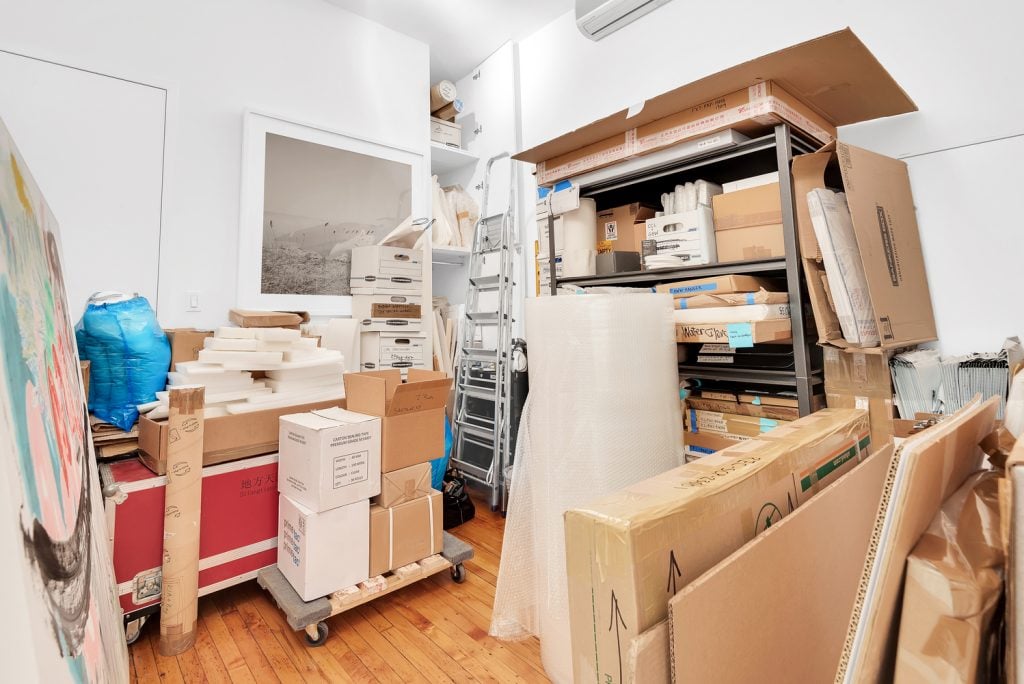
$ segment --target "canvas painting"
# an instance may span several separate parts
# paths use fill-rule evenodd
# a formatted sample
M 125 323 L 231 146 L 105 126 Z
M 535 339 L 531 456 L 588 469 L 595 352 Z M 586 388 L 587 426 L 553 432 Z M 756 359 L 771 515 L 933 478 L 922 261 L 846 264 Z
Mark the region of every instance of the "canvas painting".
M 411 214 L 412 172 L 409 164 L 267 132 L 265 154 L 261 293 L 265 295 L 313 295 L 346 296 L 350 294 L 349 282 L 352 247 L 375 244 Z
M 12 574 L 23 577 L 35 660 L 40 681 L 123 682 L 128 680 L 127 650 L 113 583 L 113 573 L 106 533 L 96 464 L 91 443 L 72 320 L 69 315 L 62 273 L 58 226 L 2 121 L 0 121 L 0 460 L 10 492 L 0 492 L 1 514 L 9 510 L 16 516 L 20 544 L 0 550 L 4 563 L 18 570 Z

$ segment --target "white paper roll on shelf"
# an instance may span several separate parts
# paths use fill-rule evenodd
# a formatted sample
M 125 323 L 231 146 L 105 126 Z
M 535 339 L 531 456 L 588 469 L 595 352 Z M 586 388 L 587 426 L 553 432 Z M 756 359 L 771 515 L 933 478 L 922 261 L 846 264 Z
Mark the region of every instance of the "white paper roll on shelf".
M 567 510 L 585 505 L 590 500 L 675 467 L 683 462 L 672 301 L 668 294 L 565 296 L 531 299 L 526 302 L 527 343 L 530 355 L 531 387 L 518 438 L 511 494 L 491 627 L 494 637 L 513 639 L 535 634 L 540 637 L 542 661 L 547 674 L 556 684 L 573 681 L 568 605 L 563 516 Z
M 596 203 L 593 199 L 581 198 L 579 208 L 562 215 L 563 227 L 563 245 L 562 276 L 566 277 L 596 275 L 597 233 L 597 218 Z

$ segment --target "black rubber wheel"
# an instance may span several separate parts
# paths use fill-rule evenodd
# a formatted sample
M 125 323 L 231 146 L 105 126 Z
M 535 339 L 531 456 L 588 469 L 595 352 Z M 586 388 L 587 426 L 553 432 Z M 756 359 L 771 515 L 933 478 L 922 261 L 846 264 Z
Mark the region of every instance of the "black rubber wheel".
M 460 584 L 464 582 L 466 578 L 466 573 L 464 567 L 462 563 L 458 563 L 452 567 L 450 571 L 452 579 L 455 583 Z
M 328 625 L 322 621 L 317 624 L 318 637 L 315 639 L 311 638 L 307 632 L 306 635 L 306 641 L 308 646 L 313 647 L 323 646 L 328 636 L 329 630 Z

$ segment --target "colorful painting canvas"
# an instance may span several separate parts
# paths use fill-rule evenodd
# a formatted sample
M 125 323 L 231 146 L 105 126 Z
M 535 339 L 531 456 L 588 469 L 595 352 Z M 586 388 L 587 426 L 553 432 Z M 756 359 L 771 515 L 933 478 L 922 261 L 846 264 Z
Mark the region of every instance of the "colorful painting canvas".
M 13 548 L 0 548 L 4 565 L 14 565 L 25 585 L 25 600 L 34 653 L 25 656 L 35 663 L 39 681 L 118 682 L 128 681 L 127 649 L 116 599 L 97 471 L 89 430 L 73 327 L 62 276 L 58 226 L 2 121 L 0 121 L 0 462 L 9 491 L 0 491 L 0 514 L 10 510 L 17 519 L 17 542 Z

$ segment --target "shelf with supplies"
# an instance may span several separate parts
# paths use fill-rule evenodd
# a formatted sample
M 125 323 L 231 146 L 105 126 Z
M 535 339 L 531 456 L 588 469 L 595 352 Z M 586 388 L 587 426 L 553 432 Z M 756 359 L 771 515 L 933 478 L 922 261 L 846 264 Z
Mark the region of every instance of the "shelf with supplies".
M 693 364 L 680 364 L 680 377 L 700 380 L 766 384 L 796 390 L 801 416 L 810 413 L 815 392 L 820 393 L 822 381 L 814 346 L 816 338 L 813 322 L 805 311 L 806 289 L 799 251 L 790 163 L 794 155 L 813 152 L 820 146 L 781 123 L 768 134 L 750 139 L 735 135 L 725 136 L 725 143 L 714 150 L 683 144 L 647 156 L 632 159 L 570 179 L 573 192 L 595 201 L 598 213 L 634 203 L 650 206 L 660 206 L 665 189 L 702 181 L 720 185 L 777 172 L 782 225 L 778 244 L 769 258 L 727 262 L 622 272 L 605 275 L 559 277 L 555 256 L 545 257 L 544 269 L 551 275 L 544 287 L 557 296 L 559 286 L 642 286 L 675 281 L 743 274 L 768 276 L 784 283 L 791 311 L 792 341 L 785 345 L 793 351 L 792 367 L 786 370 L 710 367 Z M 547 255 L 556 255 L 554 217 L 547 211 Z M 706 209 L 710 221 L 710 200 Z
M 434 246 L 431 251 L 432 253 L 432 263 L 436 265 L 443 265 L 460 266 L 466 263 L 472 249 L 467 246 Z
M 432 142 L 430 148 L 430 166 L 432 175 L 442 175 L 456 170 L 475 165 L 479 162 L 479 157 L 463 149 Z

